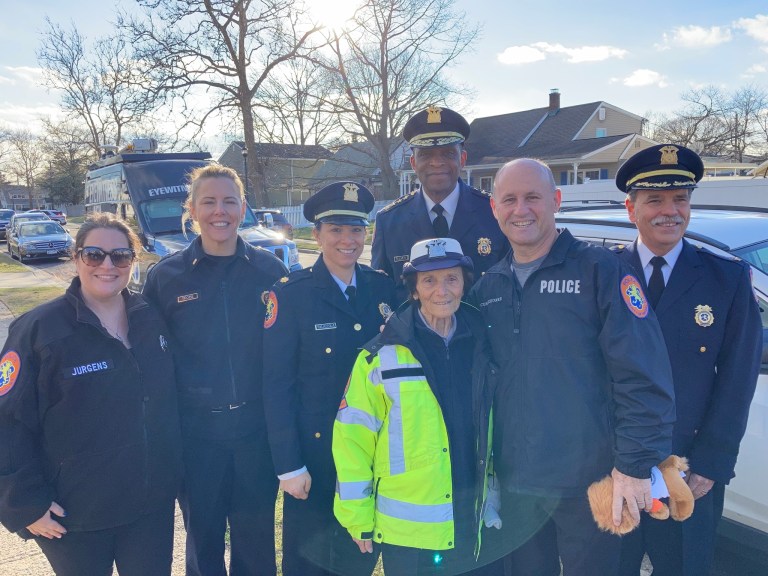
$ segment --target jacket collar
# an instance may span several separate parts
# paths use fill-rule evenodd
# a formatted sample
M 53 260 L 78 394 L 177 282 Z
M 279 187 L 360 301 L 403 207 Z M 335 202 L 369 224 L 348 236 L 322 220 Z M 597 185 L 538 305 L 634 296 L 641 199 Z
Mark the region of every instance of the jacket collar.
M 75 310 L 76 318 L 77 322 L 82 322 L 94 325 L 101 328 L 101 323 L 95 313 L 86 304 L 82 296 L 81 282 L 79 277 L 75 277 L 70 284 L 65 293 L 65 297 Z M 140 295 L 136 294 L 125 288 L 121 293 L 125 303 L 126 313 L 129 317 L 134 312 L 148 306 L 145 300 Z
M 205 259 L 211 257 L 203 249 L 201 236 L 197 236 L 184 251 L 185 264 L 195 266 Z M 235 255 L 238 258 L 243 258 L 248 260 L 247 247 L 242 238 L 238 236 L 237 241 Z
M 570 249 L 577 240 L 573 236 L 568 229 L 559 229 L 558 235 L 541 265 L 540 268 L 544 268 L 561 264 L 564 262 Z M 489 269 L 487 273 L 494 273 L 503 275 L 512 280 L 513 276 L 512 269 L 514 254 L 514 250 L 511 248 L 505 257 Z

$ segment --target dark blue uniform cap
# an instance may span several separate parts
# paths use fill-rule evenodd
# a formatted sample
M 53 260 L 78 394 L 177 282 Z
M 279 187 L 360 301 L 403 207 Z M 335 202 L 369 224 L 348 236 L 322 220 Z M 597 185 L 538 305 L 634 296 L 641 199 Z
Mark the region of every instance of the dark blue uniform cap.
M 419 148 L 449 145 L 464 142 L 470 134 L 470 127 L 467 121 L 458 113 L 452 110 L 435 106 L 431 106 L 411 117 L 404 127 L 403 138 L 414 148 Z
M 341 181 L 326 186 L 313 195 L 304 203 L 303 214 L 308 221 L 315 223 L 324 222 L 345 225 L 355 225 L 368 226 L 368 216 L 374 205 L 374 196 L 365 186 L 349 181 Z
M 641 151 L 631 157 L 621 166 L 616 176 L 616 186 L 621 190 L 628 193 L 632 190 L 648 190 L 691 189 L 696 187 L 696 183 L 702 178 L 704 170 L 702 159 L 693 151 L 683 146 L 669 144 L 661 144 Z

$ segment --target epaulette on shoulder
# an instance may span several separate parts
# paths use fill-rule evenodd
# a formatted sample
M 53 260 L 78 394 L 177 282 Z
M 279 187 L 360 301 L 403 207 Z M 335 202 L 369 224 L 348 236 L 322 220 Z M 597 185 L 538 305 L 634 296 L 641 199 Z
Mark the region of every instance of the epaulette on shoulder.
M 697 252 L 702 254 L 722 260 L 727 262 L 731 262 L 742 263 L 742 259 L 737 256 L 730 254 L 719 254 L 712 251 L 705 247 L 700 245 L 696 245 Z
M 468 188 L 471 190 L 473 194 L 487 200 L 491 198 L 492 194 L 491 193 L 481 189 L 479 189 L 469 186 Z
M 366 273 L 376 274 L 380 274 L 388 277 L 388 275 L 382 270 L 378 269 L 374 269 L 368 265 L 359 263 L 360 270 Z
M 312 268 L 310 267 L 298 270 L 291 273 L 287 276 L 282 277 L 278 282 L 278 284 L 286 285 L 286 286 L 295 284 L 296 283 L 308 279 L 312 277 Z
M 381 213 L 387 212 L 398 206 L 408 202 L 415 198 L 419 191 L 417 190 L 403 196 L 379 210 L 380 214 Z
M 609 247 L 609 251 L 616 253 L 621 253 L 626 249 L 626 245 L 624 244 L 616 244 L 618 245 L 613 245 Z

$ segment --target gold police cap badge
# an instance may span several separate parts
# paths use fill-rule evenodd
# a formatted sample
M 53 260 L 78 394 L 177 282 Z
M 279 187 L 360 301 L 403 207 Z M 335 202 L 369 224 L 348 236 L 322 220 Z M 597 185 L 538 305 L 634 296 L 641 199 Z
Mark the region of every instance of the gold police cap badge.
M 437 123 L 437 124 L 441 123 L 441 116 L 442 108 L 435 106 L 431 106 L 426 109 L 427 113 L 427 123 L 430 124 Z
M 343 199 L 345 201 L 358 202 L 358 192 L 359 188 L 356 184 L 352 183 L 348 183 L 343 186 L 344 190 L 344 194 Z
M 660 164 L 665 165 L 673 164 L 674 165 L 678 164 L 678 157 L 677 155 L 679 148 L 675 146 L 669 145 L 663 147 L 659 150 L 661 154 Z
M 702 327 L 707 327 L 711 326 L 714 322 L 714 317 L 713 312 L 711 307 L 707 305 L 699 305 L 695 307 L 695 313 L 694 317 L 696 324 Z
M 491 254 L 492 248 L 490 239 L 482 237 L 483 238 L 478 238 L 477 245 L 477 250 L 480 255 L 486 256 Z

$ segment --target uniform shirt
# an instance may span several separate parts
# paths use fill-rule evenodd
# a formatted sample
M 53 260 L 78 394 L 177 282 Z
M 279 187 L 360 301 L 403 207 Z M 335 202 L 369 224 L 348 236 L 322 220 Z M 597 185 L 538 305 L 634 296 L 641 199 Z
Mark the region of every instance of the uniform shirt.
M 313 478 L 313 489 L 329 483 L 332 491 L 335 476 L 331 454 L 331 433 L 335 416 L 354 361 L 363 345 L 377 334 L 387 315 L 393 308 L 393 284 L 387 276 L 366 266 L 356 265 L 355 276 L 359 312 L 353 309 L 337 281 L 328 270 L 321 255 L 312 267 L 295 272 L 275 284 L 269 294 L 267 311 L 263 324 L 265 328 L 264 357 L 279 360 L 264 363 L 264 398 L 268 431 L 276 474 L 283 480 L 300 474 L 305 466 Z
M 440 204 L 443 209 L 443 215 L 445 216 L 449 229 L 453 221 L 459 201 L 459 185 L 458 182 L 454 189 Z M 434 221 L 437 217 L 437 213 L 431 210 L 436 204 L 422 189 L 422 193 L 430 220 L 434 225 Z
M 661 269 L 665 286 L 669 281 L 669 279 L 676 262 L 683 248 L 682 238 L 669 252 L 661 256 L 665 259 L 665 263 Z M 637 252 L 640 259 L 642 268 L 647 286 L 653 271 L 653 267 L 650 261 L 656 255 L 638 239 L 637 244 Z

